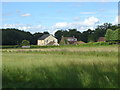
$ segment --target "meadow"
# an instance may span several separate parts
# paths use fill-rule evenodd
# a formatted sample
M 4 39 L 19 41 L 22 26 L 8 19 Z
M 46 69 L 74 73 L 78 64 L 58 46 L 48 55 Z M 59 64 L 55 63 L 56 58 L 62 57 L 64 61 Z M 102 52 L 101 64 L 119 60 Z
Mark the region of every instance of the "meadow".
M 11 48 L 2 50 L 2 68 L 3 88 L 118 88 L 118 47 L 117 45 L 113 45 L 85 46 L 77 46 L 72 46 L 54 47 L 41 48 L 23 49 L 19 49 L 21 48 L 15 49 Z

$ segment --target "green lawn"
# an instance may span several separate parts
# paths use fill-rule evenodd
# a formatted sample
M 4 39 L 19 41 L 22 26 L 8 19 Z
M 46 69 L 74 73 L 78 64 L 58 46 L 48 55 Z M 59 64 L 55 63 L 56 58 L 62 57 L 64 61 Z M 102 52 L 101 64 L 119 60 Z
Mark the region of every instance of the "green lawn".
M 54 48 L 24 49 L 3 49 L 2 57 L 3 73 L 3 88 L 118 88 L 118 46 L 114 45 L 112 46 L 103 46 L 93 47 L 95 46 L 87 47 L 78 47 L 74 46 L 70 47 L 64 47 L 60 48 L 58 47 Z

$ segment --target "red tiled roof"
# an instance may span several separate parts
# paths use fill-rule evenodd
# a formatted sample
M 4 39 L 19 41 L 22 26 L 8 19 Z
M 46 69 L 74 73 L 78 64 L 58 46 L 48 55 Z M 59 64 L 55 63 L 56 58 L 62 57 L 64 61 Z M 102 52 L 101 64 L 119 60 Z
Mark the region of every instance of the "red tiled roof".
M 105 37 L 99 37 L 98 41 L 105 41 Z
M 82 41 L 78 41 L 78 42 L 73 43 L 76 44 L 81 44 L 86 43 Z

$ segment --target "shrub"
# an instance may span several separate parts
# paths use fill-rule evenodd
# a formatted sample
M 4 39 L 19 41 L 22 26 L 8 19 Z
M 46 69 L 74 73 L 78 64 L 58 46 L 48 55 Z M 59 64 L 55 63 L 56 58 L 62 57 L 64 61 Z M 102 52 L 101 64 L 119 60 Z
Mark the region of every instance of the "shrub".
M 29 46 L 30 44 L 31 43 L 27 40 L 23 40 L 21 44 L 21 46 Z
M 109 43 L 107 42 L 90 42 L 88 43 L 81 44 L 78 46 L 95 46 L 102 45 L 100 46 L 109 45 Z
M 97 42 L 93 43 L 93 45 L 109 45 L 109 43 L 107 42 Z

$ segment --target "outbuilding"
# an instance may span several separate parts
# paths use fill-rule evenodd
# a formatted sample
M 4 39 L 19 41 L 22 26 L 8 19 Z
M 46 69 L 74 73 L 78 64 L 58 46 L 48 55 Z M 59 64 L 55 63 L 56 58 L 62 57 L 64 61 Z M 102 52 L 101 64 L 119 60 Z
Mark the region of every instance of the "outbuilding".
M 98 37 L 100 38 L 96 41 L 101 42 L 105 42 L 105 37 Z

